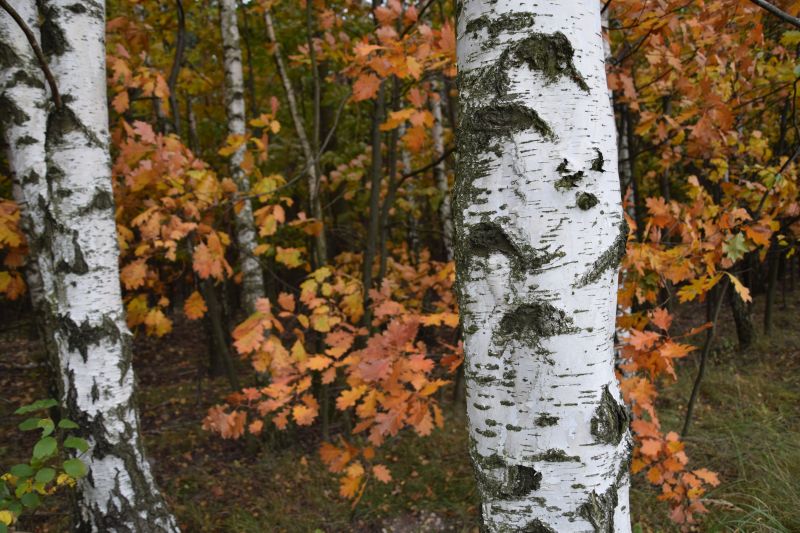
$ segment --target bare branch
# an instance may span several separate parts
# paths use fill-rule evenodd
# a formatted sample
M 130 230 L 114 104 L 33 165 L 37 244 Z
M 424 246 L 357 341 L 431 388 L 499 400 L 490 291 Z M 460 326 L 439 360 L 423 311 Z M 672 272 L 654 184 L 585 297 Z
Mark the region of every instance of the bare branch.
M 9 5 L 6 0 L 0 0 L 0 5 L 12 18 L 22 30 L 31 46 L 50 87 L 53 100 L 57 109 L 62 109 L 62 100 L 54 77 L 45 58 L 44 54 L 36 39 L 36 37 L 26 23 L 13 7 Z
M 775 6 L 764 0 L 750 0 L 750 1 L 786 22 L 790 23 L 796 27 L 800 28 L 800 18 L 795 17 L 787 13 Z

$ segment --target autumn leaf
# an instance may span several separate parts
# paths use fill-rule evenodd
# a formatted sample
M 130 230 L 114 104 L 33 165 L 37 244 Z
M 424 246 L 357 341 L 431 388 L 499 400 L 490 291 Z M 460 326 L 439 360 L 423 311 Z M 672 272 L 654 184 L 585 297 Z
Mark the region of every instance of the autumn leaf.
M 353 85 L 353 99 L 357 102 L 372 98 L 376 95 L 381 83 L 380 79 L 375 74 L 361 74 Z
M 752 297 L 748 288 L 735 276 L 729 272 L 726 273 L 733 285 L 735 290 L 739 296 L 743 301 L 748 303 L 752 301 Z
M 283 248 L 279 246 L 276 249 L 276 253 L 275 260 L 280 263 L 281 263 L 290 268 L 295 268 L 303 265 L 302 255 L 302 250 L 298 248 Z
M 387 484 L 391 482 L 392 478 L 391 474 L 389 470 L 385 465 L 378 464 L 372 466 L 372 472 L 376 479 L 383 483 Z
M 367 390 L 367 385 L 362 385 L 342 392 L 336 401 L 337 409 L 344 411 L 348 408 L 354 406 Z
M 141 259 L 128 264 L 120 270 L 120 279 L 127 290 L 131 290 L 136 289 L 144 285 L 147 272 L 147 266 L 144 259 Z
M 184 312 L 189 320 L 196 320 L 202 317 L 208 311 L 205 301 L 198 291 L 194 291 L 186 301 L 184 304 Z

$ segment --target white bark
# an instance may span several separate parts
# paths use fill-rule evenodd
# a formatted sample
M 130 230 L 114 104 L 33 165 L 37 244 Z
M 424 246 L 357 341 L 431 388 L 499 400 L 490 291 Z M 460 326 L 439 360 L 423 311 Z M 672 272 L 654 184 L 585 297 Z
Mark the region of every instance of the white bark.
M 143 455 L 134 398 L 134 378 L 131 366 L 130 335 L 125 324 L 118 270 L 118 252 L 111 183 L 105 61 L 105 4 L 94 1 L 46 0 L 41 2 L 45 23 L 42 27 L 42 44 L 65 104 L 62 109 L 51 109 L 47 119 L 46 146 L 46 189 L 39 190 L 38 204 L 44 212 L 42 232 L 31 239 L 41 244 L 38 262 L 46 290 L 46 304 L 53 329 L 53 342 L 58 354 L 63 403 L 68 417 L 78 423 L 91 448 L 82 458 L 88 465 L 89 475 L 79 482 L 77 529 L 81 531 L 178 531 L 159 493 Z
M 272 50 L 279 76 L 283 85 L 290 113 L 305 161 L 309 194 L 309 202 L 313 217 L 320 222 L 324 222 L 320 196 L 320 179 L 317 159 L 306 132 L 305 122 L 299 108 L 292 83 L 284 59 L 281 45 L 277 40 L 270 9 L 266 9 L 264 14 L 268 40 L 272 46 Z M 324 229 L 315 238 L 315 245 L 318 263 L 322 265 L 327 264 L 327 244 Z
M 627 233 L 622 217 L 612 113 L 607 94 L 599 6 L 597 0 L 464 0 L 458 15 L 458 58 L 462 111 L 458 132 L 458 167 L 454 204 L 460 306 L 465 339 L 467 397 L 471 450 L 482 498 L 482 515 L 486 531 L 577 532 L 630 532 L 628 496 L 629 414 L 622 402 L 614 370 L 613 334 L 615 321 L 617 269 Z
M 246 132 L 243 74 L 236 0 L 220 0 L 221 31 L 224 55 L 225 85 L 225 98 L 229 134 L 244 136 Z M 265 295 L 262 269 L 253 251 L 257 245 L 257 238 L 251 202 L 246 198 L 236 216 L 236 226 L 240 255 L 240 266 L 243 278 L 242 285 L 242 295 L 245 309 L 249 313 L 255 312 L 255 302 Z M 250 190 L 249 178 L 242 167 L 246 146 L 242 145 L 232 156 L 230 161 L 232 177 L 240 193 L 247 195 Z
M 443 235 L 443 241 L 448 261 L 453 260 L 453 229 L 450 191 L 444 158 L 434 166 L 434 175 L 437 188 L 442 197 L 439 212 Z M 441 97 L 431 99 L 432 112 L 434 119 L 434 124 L 432 130 L 432 136 L 434 151 L 434 159 L 443 158 L 444 152 L 443 117 L 442 112 Z
M 45 176 L 46 172 L 45 149 L 46 109 L 47 97 L 43 76 L 31 47 L 22 31 L 7 13 L 0 11 L 0 91 L 0 123 L 7 149 L 7 157 L 13 180 L 13 197 L 21 209 L 23 230 L 28 236 L 41 235 L 44 225 L 43 211 L 39 207 L 39 198 L 46 198 Z M 43 307 L 44 289 L 36 258 L 39 243 L 29 241 L 29 253 L 26 266 L 26 280 L 33 307 L 38 313 Z M 35 3 L 21 0 L 10 0 L 9 4 L 22 18 L 38 36 L 38 13 Z M 39 322 L 44 326 L 40 315 Z

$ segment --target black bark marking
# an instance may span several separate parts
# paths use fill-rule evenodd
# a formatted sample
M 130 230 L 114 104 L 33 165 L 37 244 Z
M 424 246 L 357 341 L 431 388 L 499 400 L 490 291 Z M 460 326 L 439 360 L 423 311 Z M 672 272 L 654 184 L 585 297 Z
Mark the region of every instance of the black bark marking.
M 581 505 L 578 510 L 578 514 L 589 522 L 593 527 L 595 533 L 614 533 L 614 512 L 618 503 L 618 487 L 614 484 L 602 494 L 598 495 L 594 490 L 590 493 L 588 501 Z
M 612 244 L 593 264 L 589 271 L 580 278 L 573 286 L 576 288 L 580 288 L 595 282 L 609 269 L 616 269 L 619 265 L 626 252 L 627 242 L 629 231 L 629 227 L 624 217 L 619 225 L 619 231 L 615 240 Z
M 542 427 L 552 426 L 558 423 L 559 417 L 552 416 L 546 413 L 542 413 L 536 418 L 535 422 L 537 426 Z
M 576 198 L 576 205 L 582 210 L 588 210 L 596 206 L 599 202 L 597 196 L 592 193 L 586 192 L 579 192 Z
M 487 257 L 493 253 L 500 253 L 509 257 L 520 255 L 520 251 L 514 244 L 509 237 L 503 230 L 501 226 L 497 224 L 489 222 L 482 222 L 470 228 L 468 237 L 472 252 L 476 255 L 482 257 Z
M 559 165 L 556 170 L 562 177 L 553 184 L 557 190 L 567 189 L 567 190 L 576 188 L 581 180 L 585 177 L 585 172 L 580 170 L 573 172 L 569 169 L 569 163 L 565 158 Z
M 575 333 L 579 329 L 573 326 L 573 319 L 563 311 L 546 302 L 535 302 L 520 305 L 505 314 L 502 318 L 494 336 L 496 341 L 507 342 L 511 340 L 515 340 L 533 347 L 540 344 L 541 339 L 561 334 Z
M 525 525 L 521 529 L 522 533 L 557 533 L 554 529 L 547 525 L 539 519 L 534 519 Z
M 598 172 L 604 172 L 604 165 L 605 161 L 602 152 L 598 148 L 594 148 L 597 154 L 596 158 L 592 161 L 591 165 L 590 170 Z
M 568 456 L 564 450 L 556 449 L 549 449 L 545 452 L 525 457 L 525 459 L 534 462 L 580 462 L 580 456 Z
M 591 421 L 591 434 L 596 437 L 598 442 L 611 445 L 618 445 L 628 430 L 630 423 L 630 416 L 626 407 L 618 402 L 610 392 L 608 385 L 603 388 L 600 402 Z
M 530 70 L 540 72 L 548 83 L 553 83 L 564 77 L 571 79 L 582 91 L 589 92 L 589 88 L 583 77 L 576 68 L 573 61 L 575 51 L 568 38 L 561 31 L 551 34 L 535 33 L 523 40 L 515 43 L 510 48 L 512 60 L 512 66 L 517 66 L 523 63 L 527 65 Z
M 72 244 L 73 256 L 69 262 L 67 259 L 60 259 L 55 267 L 56 272 L 63 273 L 70 273 L 80 275 L 85 274 L 89 272 L 89 267 L 84 257 L 82 250 L 78 241 L 78 232 L 73 230 L 72 237 Z
M 89 346 L 98 345 L 104 340 L 109 339 L 116 344 L 121 341 L 122 335 L 116 323 L 109 316 L 104 316 L 102 322 L 98 325 L 93 325 L 86 321 L 80 324 L 75 323 L 69 316 L 62 315 L 58 319 L 58 327 L 66 339 L 69 351 L 77 351 L 82 357 L 85 363 L 88 361 Z
M 553 140 L 555 136 L 549 125 L 540 117 L 536 111 L 518 103 L 495 103 L 474 109 L 470 115 L 465 117 L 462 124 L 463 128 L 475 134 L 485 142 L 495 137 L 509 137 L 513 134 L 530 130 L 534 130 L 543 137 Z

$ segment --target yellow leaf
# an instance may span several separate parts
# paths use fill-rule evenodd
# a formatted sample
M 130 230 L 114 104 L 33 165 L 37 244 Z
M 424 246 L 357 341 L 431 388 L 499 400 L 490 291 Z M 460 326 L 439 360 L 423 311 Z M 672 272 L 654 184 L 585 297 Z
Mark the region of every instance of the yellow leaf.
M 736 291 L 744 302 L 752 302 L 752 297 L 748 288 L 742 284 L 740 280 L 735 276 L 728 272 L 726 272 L 732 283 Z

